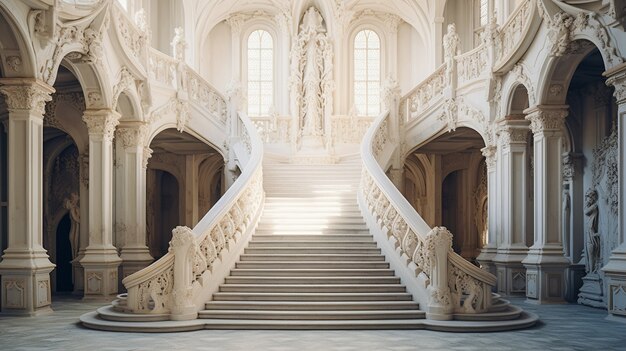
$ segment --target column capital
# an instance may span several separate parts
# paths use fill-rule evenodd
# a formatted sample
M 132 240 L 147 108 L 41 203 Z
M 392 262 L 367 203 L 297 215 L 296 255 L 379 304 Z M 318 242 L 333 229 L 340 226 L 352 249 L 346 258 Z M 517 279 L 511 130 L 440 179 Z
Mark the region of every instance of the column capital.
M 500 143 L 504 146 L 512 144 L 526 144 L 528 140 L 529 128 L 529 121 L 522 116 L 511 116 L 499 121 L 497 133 Z
M 36 114 L 42 118 L 45 112 L 45 103 L 52 100 L 51 94 L 55 92 L 55 89 L 40 80 L 32 79 L 2 79 L 0 82 L 0 93 L 5 94 L 8 111 L 13 112 L 19 110 L 31 110 Z
M 144 170 L 146 170 L 149 160 L 152 156 L 153 150 L 150 148 L 146 146 L 144 146 L 143 151 L 142 166 Z
M 102 138 L 108 141 L 112 141 L 113 140 L 115 128 L 119 124 L 119 120 L 121 116 L 118 112 L 108 109 L 90 109 L 84 111 L 83 120 L 87 124 L 88 132 L 91 137 Z
M 614 87 L 614 92 L 613 94 L 616 99 L 618 104 L 626 103 L 626 63 L 621 65 L 615 69 L 608 71 L 603 74 L 607 77 L 606 84 L 608 86 Z
M 491 145 L 485 147 L 481 149 L 482 155 L 486 158 L 486 162 L 488 170 L 494 170 L 495 168 L 497 157 L 497 146 Z
M 115 137 L 121 141 L 121 146 L 125 149 L 141 147 L 145 147 L 147 139 L 148 133 L 148 126 L 143 123 L 139 124 L 122 124 L 118 126 L 115 132 Z
M 535 134 L 547 131 L 559 131 L 565 126 L 565 119 L 569 112 L 569 105 L 538 105 L 522 111 L 526 114 L 526 120 L 530 120 L 530 127 L 534 135 Z

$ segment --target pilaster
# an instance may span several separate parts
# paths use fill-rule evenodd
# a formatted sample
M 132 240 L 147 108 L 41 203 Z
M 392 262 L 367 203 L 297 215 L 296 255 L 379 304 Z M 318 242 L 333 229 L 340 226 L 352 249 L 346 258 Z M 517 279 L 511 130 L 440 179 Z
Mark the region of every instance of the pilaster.
M 107 109 L 99 110 L 85 110 L 82 120 L 87 124 L 89 136 L 89 216 L 89 230 L 88 245 L 80 262 L 84 269 L 84 298 L 110 300 L 118 292 L 118 267 L 121 262 L 117 250 L 113 245 L 113 221 L 112 210 L 113 190 L 112 186 L 113 174 L 113 155 L 112 144 L 115 128 L 118 124 L 120 116 L 117 112 Z
M 568 106 L 558 105 L 545 106 L 541 105 L 525 110 L 526 119 L 530 121 L 530 127 L 533 133 L 534 155 L 534 243 L 529 249 L 528 254 L 522 262 L 526 268 L 526 295 L 529 302 L 543 303 L 556 302 L 563 302 L 565 293 L 565 269 L 570 263 L 568 259 L 564 257 L 561 226 L 562 208 L 562 142 L 565 119 L 568 113 Z
M 123 242 L 120 257 L 122 261 L 122 279 L 127 276 L 149 265 L 153 260 L 146 243 L 146 173 L 147 159 L 151 156 L 150 149 L 145 146 L 147 137 L 147 126 L 141 123 L 125 124 L 119 127 L 116 132 L 117 143 L 116 166 L 117 179 L 116 184 L 116 231 L 119 239 Z
M 602 269 L 605 274 L 607 301 L 607 306 L 610 316 L 617 317 L 626 318 L 626 209 L 624 206 L 626 203 L 626 178 L 626 64 L 623 64 L 611 72 L 604 73 L 608 76 L 606 84 L 615 88 L 614 95 L 617 102 L 618 149 L 619 149 L 618 169 L 619 189 L 619 210 L 618 214 L 619 222 L 617 244 L 617 248 L 612 251 L 609 261 Z
M 528 232 L 527 223 L 526 203 L 528 182 L 527 175 L 527 145 L 529 130 L 529 123 L 521 116 L 510 116 L 500 122 L 499 139 L 501 150 L 501 180 L 500 193 L 501 201 L 500 212 L 497 216 L 501 222 L 502 229 L 496 255 L 493 260 L 497 268 L 498 292 L 505 295 L 524 294 L 526 289 L 526 270 L 521 262 L 527 255 L 526 237 Z
M 8 110 L 8 214 L 8 245 L 0 261 L 1 287 L 1 312 L 5 314 L 28 315 L 37 315 L 51 312 L 51 304 L 50 273 L 54 267 L 42 245 L 43 235 L 42 215 L 43 207 L 42 191 L 43 157 L 43 121 L 45 105 L 50 100 L 54 89 L 41 81 L 30 79 L 2 79 L 0 83 L 0 92 L 4 95 Z

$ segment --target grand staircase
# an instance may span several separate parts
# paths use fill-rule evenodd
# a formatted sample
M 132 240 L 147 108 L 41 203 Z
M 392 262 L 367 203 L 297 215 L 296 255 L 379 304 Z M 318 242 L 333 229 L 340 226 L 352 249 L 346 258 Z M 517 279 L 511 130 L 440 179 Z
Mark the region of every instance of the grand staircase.
M 364 221 L 356 200 L 356 193 L 359 186 L 361 165 L 355 162 L 330 165 L 264 164 L 265 207 L 257 228 L 245 249 L 224 281 L 199 313 L 197 319 L 178 321 L 171 320 L 168 314 L 149 313 L 143 314 L 128 313 L 125 294 L 111 304 L 81 316 L 81 322 L 89 328 L 113 331 L 163 332 L 186 331 L 204 329 L 424 329 L 459 332 L 477 332 L 519 329 L 534 325 L 538 317 L 515 306 L 494 294 L 490 309 L 480 314 L 455 313 L 451 321 L 429 319 L 395 273 Z
M 356 196 L 360 174 L 360 164 L 356 163 L 333 165 L 305 165 L 265 164 L 264 169 L 266 199 L 265 208 L 257 229 L 248 246 L 225 281 L 198 317 L 206 320 L 208 328 L 224 328 L 339 329 L 418 328 L 417 322 L 426 317 L 389 266 L 365 224 L 357 205 Z

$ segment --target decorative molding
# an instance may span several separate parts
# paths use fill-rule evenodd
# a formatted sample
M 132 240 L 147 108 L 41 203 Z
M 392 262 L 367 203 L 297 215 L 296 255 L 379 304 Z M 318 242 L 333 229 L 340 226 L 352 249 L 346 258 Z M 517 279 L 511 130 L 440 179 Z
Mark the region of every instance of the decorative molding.
M 122 67 L 119 74 L 119 79 L 117 83 L 113 88 L 113 94 L 112 109 L 116 110 L 118 105 L 119 98 L 121 93 L 129 89 L 136 91 L 136 79 L 128 69 L 127 67 Z
M 448 99 L 444 102 L 442 113 L 439 115 L 438 119 L 446 124 L 447 131 L 451 132 L 456 130 L 458 123 L 458 107 L 456 99 L 452 98 Z
M 148 129 L 147 125 L 140 125 L 142 126 L 128 127 L 120 127 L 115 131 L 116 139 L 121 142 L 121 146 L 125 149 L 131 148 L 144 147 L 146 142 L 147 135 Z
M 495 169 L 497 158 L 497 146 L 492 145 L 488 145 L 481 149 L 481 154 L 485 157 L 485 161 L 488 169 L 488 171 L 495 171 Z

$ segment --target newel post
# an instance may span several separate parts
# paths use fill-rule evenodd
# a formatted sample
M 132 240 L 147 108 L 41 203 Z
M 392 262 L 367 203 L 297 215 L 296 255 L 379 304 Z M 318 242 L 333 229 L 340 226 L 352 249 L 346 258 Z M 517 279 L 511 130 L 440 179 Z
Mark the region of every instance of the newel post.
M 429 304 L 426 315 L 428 319 L 441 320 L 448 320 L 452 319 L 452 307 L 450 289 L 448 283 L 448 255 L 452 246 L 452 234 L 444 227 L 434 227 L 426 236 L 425 244 L 430 262 L 430 285 L 428 286 Z
M 174 284 L 172 292 L 171 320 L 191 320 L 197 318 L 197 311 L 193 301 L 193 288 L 192 284 L 193 276 L 193 261 L 196 250 L 195 249 L 197 245 L 194 234 L 190 228 L 185 226 L 179 226 L 172 230 L 173 235 L 170 243 L 169 250 L 174 256 Z

